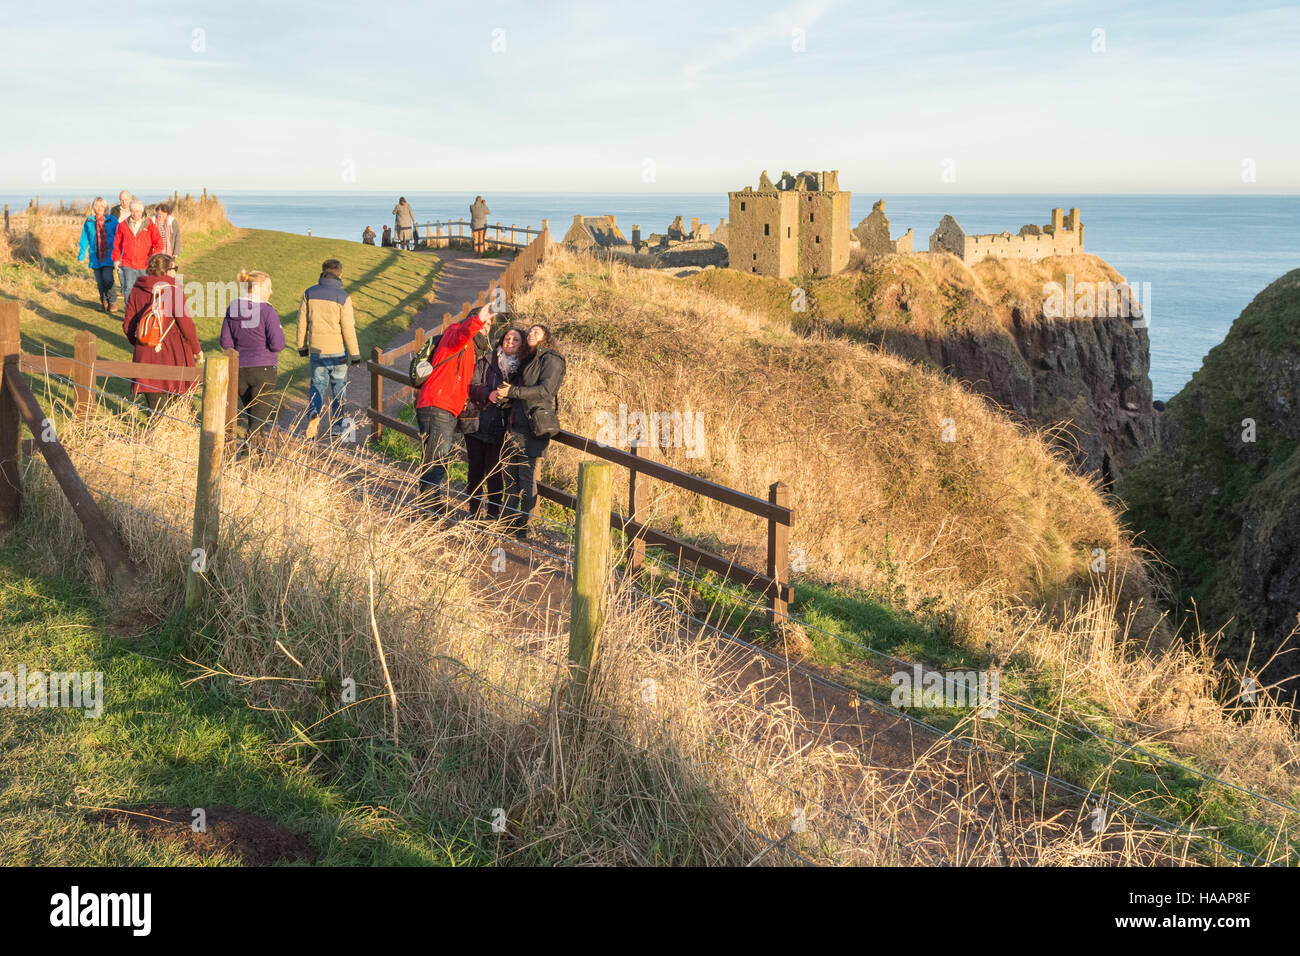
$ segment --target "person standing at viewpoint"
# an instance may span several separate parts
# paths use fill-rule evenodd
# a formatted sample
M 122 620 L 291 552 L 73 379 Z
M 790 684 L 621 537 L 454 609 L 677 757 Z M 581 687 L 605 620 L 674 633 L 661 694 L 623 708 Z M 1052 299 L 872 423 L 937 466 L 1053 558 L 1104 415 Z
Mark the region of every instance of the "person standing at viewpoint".
M 486 250 L 486 236 L 487 220 L 490 210 L 481 195 L 476 197 L 474 203 L 470 206 L 471 224 L 473 247 L 475 254 L 481 257 Z

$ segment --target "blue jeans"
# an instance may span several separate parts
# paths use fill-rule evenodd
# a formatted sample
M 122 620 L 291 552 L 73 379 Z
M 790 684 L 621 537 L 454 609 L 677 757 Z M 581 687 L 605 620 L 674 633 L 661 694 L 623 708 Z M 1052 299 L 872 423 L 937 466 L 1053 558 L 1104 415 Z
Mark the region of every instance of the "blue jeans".
M 416 408 L 417 423 L 421 437 L 423 468 L 420 478 L 421 491 L 429 494 L 432 507 L 438 512 L 445 513 L 448 507 L 448 466 L 455 455 L 456 437 L 455 429 L 457 417 L 450 412 L 434 406 Z
M 94 267 L 92 270 L 95 276 L 100 296 L 106 300 L 110 306 L 115 305 L 117 297 L 116 288 L 114 282 L 114 270 L 112 264 L 106 266 Z
M 337 423 L 342 421 L 347 382 L 348 360 L 346 353 L 334 355 L 320 355 L 313 352 L 310 356 L 310 370 L 309 417 L 313 419 L 321 416 L 327 396 L 330 396 L 330 407 L 327 420 Z
M 133 269 L 123 265 L 119 267 L 121 275 L 121 285 L 122 293 L 124 298 L 129 297 L 137 279 L 146 274 L 146 270 L 140 269 Z

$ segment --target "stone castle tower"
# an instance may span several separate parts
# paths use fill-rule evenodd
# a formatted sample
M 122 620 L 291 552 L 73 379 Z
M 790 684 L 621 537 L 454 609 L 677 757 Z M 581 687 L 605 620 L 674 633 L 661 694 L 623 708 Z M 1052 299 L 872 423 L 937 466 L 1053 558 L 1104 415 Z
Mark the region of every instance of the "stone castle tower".
M 838 190 L 838 171 L 804 171 L 792 176 L 787 170 L 774 185 L 764 170 L 757 190 L 747 186 L 741 191 L 729 192 L 729 218 L 727 243 L 730 267 L 738 270 L 786 278 L 797 275 L 828 275 L 843 270 L 849 262 L 850 212 L 850 192 Z

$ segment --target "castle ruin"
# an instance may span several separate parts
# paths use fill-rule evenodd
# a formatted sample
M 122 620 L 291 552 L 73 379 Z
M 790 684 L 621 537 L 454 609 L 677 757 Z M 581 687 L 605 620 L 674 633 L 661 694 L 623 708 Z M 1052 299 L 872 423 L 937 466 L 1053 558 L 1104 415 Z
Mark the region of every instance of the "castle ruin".
M 775 184 L 763 170 L 758 187 L 729 193 L 729 218 L 726 241 L 731 269 L 785 278 L 797 275 L 829 275 L 843 270 L 849 262 L 850 232 L 849 213 L 850 193 L 838 189 L 838 171 L 802 171 L 797 176 L 785 171 Z
M 876 256 L 894 253 L 913 253 L 914 236 L 911 228 L 899 239 L 891 239 L 889 220 L 885 214 L 885 202 L 882 198 L 874 204 L 871 213 L 861 221 L 853 231 L 860 249 L 867 255 Z
M 1061 208 L 1051 210 L 1051 222 L 1041 227 L 1033 224 L 1024 225 L 1014 237 L 1010 233 L 967 235 L 951 215 L 945 215 L 929 240 L 929 252 L 949 252 L 970 266 L 987 258 L 1009 258 L 1034 261 L 1051 256 L 1078 254 L 1084 252 L 1084 228 L 1080 220 L 1078 208 L 1074 208 L 1065 216 Z

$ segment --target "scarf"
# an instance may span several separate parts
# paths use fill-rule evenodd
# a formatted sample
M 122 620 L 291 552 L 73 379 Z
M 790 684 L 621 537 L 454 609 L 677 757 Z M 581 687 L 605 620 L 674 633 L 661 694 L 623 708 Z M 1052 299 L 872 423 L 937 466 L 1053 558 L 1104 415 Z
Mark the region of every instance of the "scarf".
M 163 251 L 170 253 L 170 245 L 168 239 L 168 222 L 171 217 L 169 216 L 160 221 L 156 216 L 154 222 L 160 233 Z
M 519 364 L 519 359 L 518 355 L 512 356 L 508 355 L 503 351 L 499 351 L 497 361 L 498 367 L 504 379 L 508 381 L 513 374 L 518 370 Z
M 107 237 L 106 224 L 106 220 L 104 216 L 98 216 L 95 218 L 96 240 L 96 254 L 97 260 L 101 265 L 110 259 L 110 254 Z

